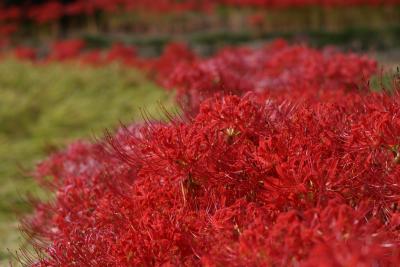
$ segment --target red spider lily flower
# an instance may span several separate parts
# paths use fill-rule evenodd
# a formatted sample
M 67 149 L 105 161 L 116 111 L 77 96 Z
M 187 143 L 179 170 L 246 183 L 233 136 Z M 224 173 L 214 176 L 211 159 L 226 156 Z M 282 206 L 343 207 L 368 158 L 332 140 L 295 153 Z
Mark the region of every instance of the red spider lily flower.
M 66 40 L 55 42 L 52 47 L 51 53 L 48 55 L 48 59 L 51 60 L 59 60 L 59 61 L 71 59 L 76 58 L 78 57 L 85 46 L 85 42 L 81 40 L 77 39 L 69 39 L 71 40 Z
M 14 7 L 4 8 L 5 9 L 0 8 L 0 21 L 15 21 L 21 18 L 22 15 L 21 10 L 19 7 L 13 6 Z
M 135 60 L 137 56 L 137 52 L 135 48 L 133 47 L 123 45 L 125 44 L 120 43 L 116 43 L 112 45 L 112 46 L 107 52 L 105 56 L 106 63 L 107 62 L 113 62 L 118 61 L 127 65 L 134 64 Z
M 198 114 L 193 119 L 175 120 L 169 123 L 149 123 L 122 128 L 116 135 L 94 144 L 78 142 L 70 146 L 66 151 L 55 154 L 37 167 L 37 178 L 45 184 L 44 176 L 54 176 L 50 186 L 57 193 L 54 202 L 37 204 L 35 215 L 26 219 L 25 226 L 49 241 L 36 247 L 46 255 L 32 266 L 64 265 L 73 261 L 80 265 L 136 266 L 140 265 L 235 266 L 349 266 L 362 265 L 396 266 L 400 261 L 399 252 L 398 211 L 400 166 L 396 160 L 400 131 L 400 95 L 345 93 L 335 100 L 326 101 L 312 97 L 300 99 L 282 91 L 286 100 L 270 97 L 268 102 L 258 93 L 249 93 L 243 96 L 217 96 L 202 103 Z
M 18 47 L 14 49 L 14 54 L 17 59 L 28 60 L 29 60 L 33 61 L 37 59 L 37 54 L 36 50 L 31 48 L 25 47 Z
M 42 4 L 42 5 L 32 7 L 29 12 L 29 17 L 38 23 L 41 24 L 58 20 L 63 14 L 63 5 L 60 3 L 56 1 L 50 1 L 50 2 Z

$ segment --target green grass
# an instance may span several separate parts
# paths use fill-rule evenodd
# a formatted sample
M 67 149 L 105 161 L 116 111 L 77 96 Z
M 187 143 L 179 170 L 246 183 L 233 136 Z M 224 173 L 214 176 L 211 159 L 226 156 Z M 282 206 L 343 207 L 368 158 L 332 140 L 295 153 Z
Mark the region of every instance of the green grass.
M 0 238 L 1 242 L 0 251 L 0 265 L 6 264 L 11 256 L 7 249 L 13 252 L 24 242 L 18 230 L 18 214 L 25 213 L 30 210 L 23 200 L 26 193 L 41 194 L 33 179 L 26 174 L 35 164 L 56 148 L 61 148 L 73 140 L 80 138 L 90 139 L 94 136 L 101 137 L 105 129 L 116 128 L 120 121 L 127 123 L 141 118 L 140 107 L 144 108 L 155 117 L 159 116 L 159 101 L 168 108 L 172 108 L 172 96 L 165 92 L 133 70 L 114 65 L 100 68 L 87 68 L 72 64 L 55 64 L 40 66 L 8 60 L 0 62 Z

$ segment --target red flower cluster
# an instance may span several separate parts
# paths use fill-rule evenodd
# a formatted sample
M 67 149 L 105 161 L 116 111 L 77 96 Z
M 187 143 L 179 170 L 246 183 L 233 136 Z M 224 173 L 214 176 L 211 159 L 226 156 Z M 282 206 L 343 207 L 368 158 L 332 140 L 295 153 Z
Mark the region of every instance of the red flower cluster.
M 96 66 L 100 66 L 111 63 L 117 62 L 129 67 L 132 66 L 139 66 L 139 60 L 137 56 L 137 52 L 135 48 L 130 46 L 127 46 L 121 43 L 114 43 L 111 48 L 106 51 L 102 51 L 98 49 L 91 51 L 85 52 L 79 55 L 76 59 L 85 65 Z
M 400 265 L 400 209 L 400 94 L 358 92 L 354 86 L 363 75 L 370 75 L 375 66 L 371 61 L 360 57 L 276 44 L 260 50 L 239 49 L 227 50 L 208 60 L 198 60 L 180 45 L 168 51 L 166 58 L 172 61 L 171 53 L 184 54 L 187 68 L 177 67 L 189 89 L 180 93 L 192 95 L 194 90 L 204 90 L 209 96 L 214 92 L 222 93 L 201 102 L 198 114 L 192 117 L 173 118 L 167 123 L 151 121 L 122 128 L 116 134 L 96 143 L 76 142 L 62 152 L 56 153 L 37 167 L 36 174 L 38 180 L 55 192 L 55 201 L 35 203 L 35 214 L 23 221 L 41 257 L 31 262 L 31 266 L 172 266 L 394 266 Z M 211 75 L 217 73 L 227 89 L 242 96 L 222 95 L 223 89 Z M 162 60 L 157 62 L 158 69 L 167 70 Z M 205 72 L 197 75 L 190 74 L 200 69 Z M 239 76 L 243 77 L 244 88 L 238 81 Z
M 22 16 L 21 8 L 20 8 L 16 6 L 8 7 L 3 7 L 0 3 L 0 37 L 4 36 L 8 36 L 17 31 L 18 29 L 18 23 L 20 20 Z
M 34 61 L 37 59 L 37 55 L 36 51 L 32 48 L 26 47 L 22 47 L 22 46 L 20 47 L 16 47 L 13 52 L 16 58 L 22 60 L 29 60 Z
M 62 0 L 56 0 L 40 1 L 36 2 L 28 0 L 18 4 L 12 5 L 0 4 L 0 36 L 7 36 L 17 31 L 21 22 L 26 21 L 31 21 L 38 24 L 49 23 L 57 21 L 64 16 L 75 16 L 80 15 L 93 16 L 95 12 L 116 13 L 126 11 L 153 12 L 159 13 L 174 12 L 181 12 L 196 11 L 194 12 L 212 11 L 221 6 L 225 6 L 259 8 L 284 8 L 308 6 L 351 6 L 374 5 L 398 5 L 400 0 L 298 0 L 187 0 L 183 1 L 169 0 L 147 1 L 149 0 L 72 0 L 68 1 Z
M 323 88 L 327 90 L 343 89 L 354 90 L 366 80 L 375 72 L 377 67 L 376 62 L 366 57 L 361 57 L 354 54 L 344 54 L 328 48 L 321 52 L 302 45 L 290 46 L 283 40 L 278 40 L 260 49 L 238 48 L 230 48 L 224 49 L 215 56 L 208 59 L 192 58 L 182 53 L 177 53 L 177 57 L 173 62 L 177 62 L 178 58 L 183 58 L 179 64 L 174 63 L 176 68 L 169 67 L 169 73 L 161 70 L 159 79 L 165 87 L 176 89 L 179 102 L 189 109 L 196 111 L 203 100 L 219 92 L 241 95 L 249 91 L 266 92 L 270 95 L 280 96 L 283 91 L 290 91 L 294 88 L 304 88 L 303 92 L 309 88 Z
M 137 66 L 142 69 L 149 74 L 149 76 L 163 86 L 169 89 L 173 89 L 170 80 L 175 70 L 178 72 L 182 67 L 184 65 L 190 64 L 198 60 L 198 56 L 185 45 L 180 43 L 169 43 L 165 48 L 161 56 L 155 59 L 145 60 L 139 60 Z
M 70 60 L 81 62 L 82 64 L 94 66 L 99 66 L 113 62 L 119 62 L 127 66 L 133 65 L 133 62 L 137 62 L 136 65 L 139 65 L 136 50 L 134 47 L 124 45 L 120 43 L 115 43 L 112 47 L 105 51 L 98 50 L 98 49 L 86 51 L 86 43 L 80 39 L 67 39 L 57 41 L 52 44 L 47 54 L 43 55 L 42 57 L 38 57 L 37 49 L 33 48 L 20 46 L 12 49 L 12 55 L 13 53 L 17 59 L 25 59 L 40 63 L 59 62 Z
M 272 98 L 265 102 L 252 95 L 214 99 L 205 102 L 196 118 L 187 122 L 177 121 L 166 125 L 154 124 L 125 129 L 109 140 L 110 146 L 107 151 L 105 143 L 91 144 L 77 143 L 40 165 L 38 171 L 39 177 L 54 176 L 55 204 L 38 204 L 36 215 L 28 222 L 34 231 L 52 242 L 40 249 L 47 255 L 35 266 L 65 266 L 72 262 L 80 266 L 198 265 L 211 266 L 322 266 L 353 266 L 357 263 L 366 266 L 396 266 L 400 261 L 398 248 L 400 219 L 398 212 L 400 167 L 398 146 L 400 130 L 400 98 L 380 95 L 362 96 L 349 93 L 333 103 L 313 102 L 297 102 L 287 95 L 288 101 L 277 101 Z
M 71 40 L 59 41 L 54 43 L 50 53 L 47 58 L 49 60 L 61 61 L 66 60 L 80 56 L 84 47 L 85 47 L 85 42 L 79 39 L 69 39 Z

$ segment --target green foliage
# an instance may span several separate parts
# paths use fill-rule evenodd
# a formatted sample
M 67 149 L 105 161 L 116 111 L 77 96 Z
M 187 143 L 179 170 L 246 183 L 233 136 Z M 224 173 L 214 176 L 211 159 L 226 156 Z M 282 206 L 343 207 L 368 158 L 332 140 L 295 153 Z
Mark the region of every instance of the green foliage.
M 22 196 L 29 192 L 35 195 L 43 196 L 44 192 L 39 192 L 34 182 L 29 176 L 29 172 L 37 162 L 50 152 L 62 147 L 73 139 L 101 137 L 104 130 L 117 127 L 119 121 L 128 123 L 132 121 L 141 119 L 140 107 L 145 109 L 156 117 L 160 116 L 159 107 L 160 103 L 170 109 L 173 102 L 170 95 L 145 79 L 133 70 L 123 68 L 117 65 L 98 68 L 83 67 L 75 64 L 53 64 L 42 66 L 8 60 L 0 63 L 0 222 L 0 238 L 1 242 L 0 255 L 0 264 L 5 263 L 9 255 L 7 248 L 14 252 L 22 242 L 21 236 L 17 230 L 18 222 L 16 214 L 29 211 L 28 207 Z

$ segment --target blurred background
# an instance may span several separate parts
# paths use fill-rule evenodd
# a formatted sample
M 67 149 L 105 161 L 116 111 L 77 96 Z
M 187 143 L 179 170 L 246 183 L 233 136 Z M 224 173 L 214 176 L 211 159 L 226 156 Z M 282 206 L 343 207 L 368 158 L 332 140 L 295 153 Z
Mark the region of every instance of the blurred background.
M 47 197 L 45 192 L 39 190 L 32 178 L 32 171 L 36 163 L 46 155 L 63 147 L 73 140 L 101 137 L 105 129 L 113 129 L 123 122 L 143 119 L 141 108 L 156 118 L 160 116 L 160 105 L 174 110 L 173 93 L 161 89 L 159 84 L 149 73 L 146 62 L 155 62 L 170 44 L 185 44 L 174 48 L 175 54 L 183 53 L 187 57 L 187 49 L 201 56 L 211 56 L 223 47 L 245 45 L 257 48 L 280 37 L 291 43 L 304 43 L 317 48 L 332 46 L 339 50 L 363 53 L 377 59 L 383 69 L 394 69 L 400 64 L 400 0 L 159 0 L 155 1 L 141 0 L 1 0 L 0 5 L 0 242 L 0 265 L 7 265 L 18 248 L 26 246 L 23 237 L 18 230 L 18 218 L 29 211 L 29 194 L 41 197 Z

